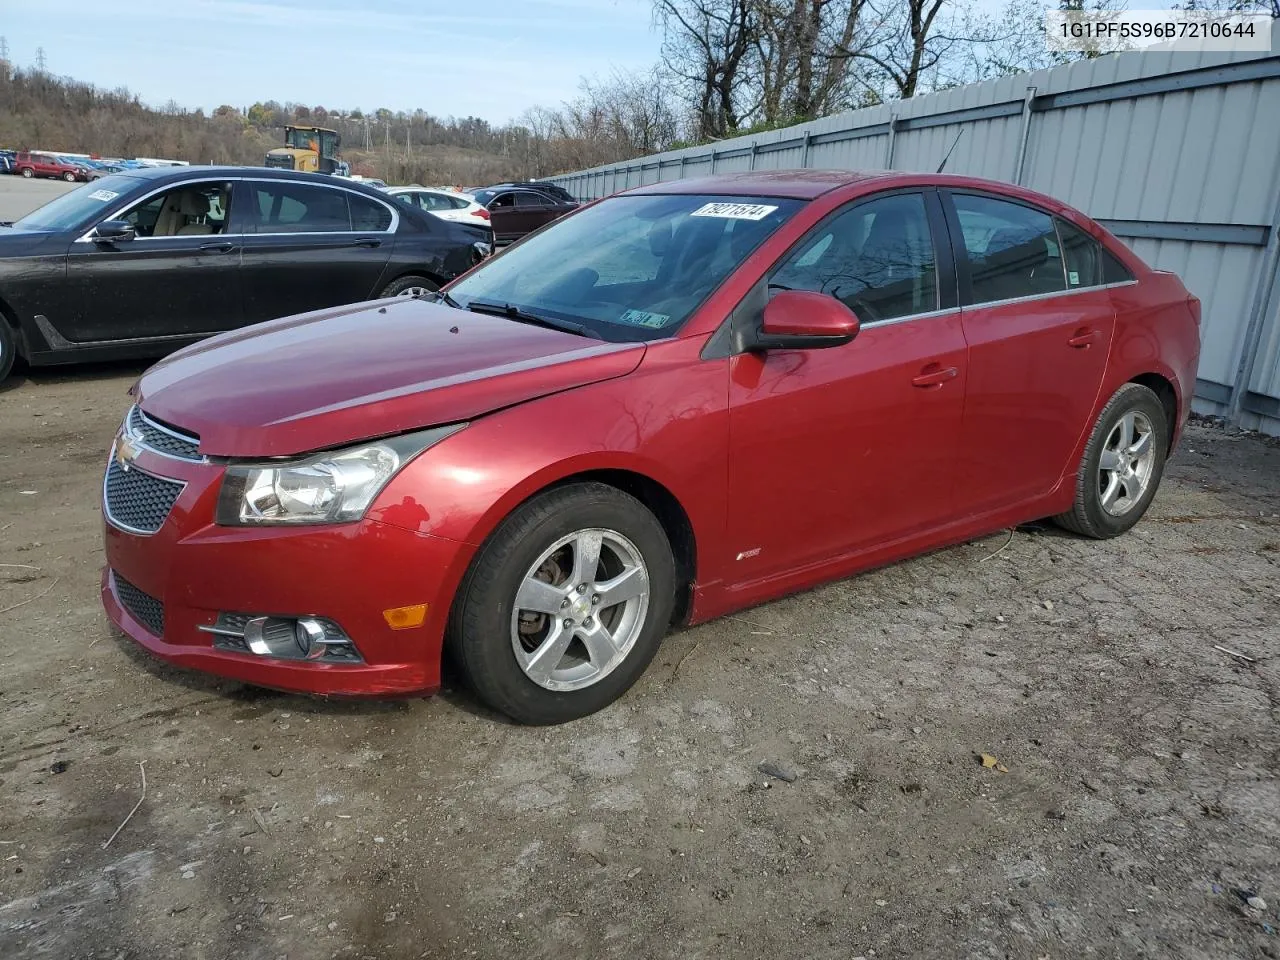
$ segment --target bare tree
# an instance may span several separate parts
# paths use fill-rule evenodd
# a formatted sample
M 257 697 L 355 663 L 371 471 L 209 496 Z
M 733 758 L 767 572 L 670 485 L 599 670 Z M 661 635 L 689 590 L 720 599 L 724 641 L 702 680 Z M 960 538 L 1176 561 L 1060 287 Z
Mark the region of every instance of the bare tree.
M 655 0 L 655 17 L 664 30 L 662 62 L 695 109 L 698 139 L 714 139 L 736 129 L 744 112 L 739 99 L 746 85 L 749 59 L 755 47 L 757 25 L 754 0 Z

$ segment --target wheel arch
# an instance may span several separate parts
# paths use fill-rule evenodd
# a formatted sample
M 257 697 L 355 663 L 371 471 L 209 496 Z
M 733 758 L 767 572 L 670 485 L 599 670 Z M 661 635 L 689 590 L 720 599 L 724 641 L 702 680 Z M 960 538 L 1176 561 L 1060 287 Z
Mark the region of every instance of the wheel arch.
M 16 312 L 3 296 L 0 296 L 0 322 L 5 322 L 14 334 L 17 356 L 25 360 L 29 352 L 29 346 L 25 329 Z
M 1143 385 L 1157 395 L 1165 414 L 1168 431 L 1169 449 L 1165 453 L 1172 453 L 1178 432 L 1179 422 L 1180 397 L 1176 386 L 1170 378 L 1158 372 L 1147 372 L 1129 378 L 1127 382 Z

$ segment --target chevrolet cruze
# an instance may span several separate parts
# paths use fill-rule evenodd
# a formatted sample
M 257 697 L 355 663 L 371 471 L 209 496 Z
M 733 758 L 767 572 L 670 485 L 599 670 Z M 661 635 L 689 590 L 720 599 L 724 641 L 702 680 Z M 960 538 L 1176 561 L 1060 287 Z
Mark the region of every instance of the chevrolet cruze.
M 173 663 L 280 689 L 349 696 L 433 692 L 447 652 L 483 700 L 521 722 L 552 723 L 583 716 L 617 699 L 647 667 L 667 630 L 1034 518 L 1050 517 L 1084 537 L 1115 537 L 1146 512 L 1188 414 L 1199 350 L 1200 305 L 1175 276 L 1149 268 L 1091 219 L 1050 198 L 1013 186 L 953 176 L 779 170 L 655 184 L 587 205 L 434 293 L 303 314 L 220 335 L 170 356 L 141 377 L 106 467 L 104 604 L 111 621 L 150 652 Z

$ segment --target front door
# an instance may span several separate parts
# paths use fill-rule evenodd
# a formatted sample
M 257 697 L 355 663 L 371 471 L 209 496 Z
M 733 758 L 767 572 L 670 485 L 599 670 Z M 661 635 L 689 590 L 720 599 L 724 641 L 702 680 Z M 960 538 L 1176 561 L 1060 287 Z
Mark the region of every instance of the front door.
M 343 188 L 285 180 L 247 180 L 237 183 L 238 228 L 244 232 L 243 281 L 246 322 L 253 323 L 289 315 L 368 300 L 377 295 L 394 241 L 394 219 L 390 206 Z
M 1047 494 L 1067 469 L 1097 399 L 1113 334 L 1115 313 L 1108 290 L 1101 285 L 1101 256 L 1097 243 L 1069 224 L 1037 208 L 986 194 L 942 193 L 957 238 L 956 257 L 961 276 L 964 333 L 970 348 L 968 384 L 956 497 L 967 512 L 978 514 L 997 510 Z
M 959 441 L 966 376 L 966 350 L 940 210 L 935 193 L 892 193 L 857 202 L 819 224 L 765 279 L 771 289 L 810 289 L 836 296 L 857 313 L 863 325 L 854 341 L 838 348 L 743 353 L 731 359 L 729 503 L 730 547 L 742 580 L 756 579 L 897 540 L 953 519 L 953 463 Z
M 80 308 L 57 325 L 60 333 L 71 341 L 82 342 L 143 338 L 171 338 L 203 336 L 240 326 L 243 318 L 240 295 L 240 237 L 227 233 L 232 186 L 221 181 L 196 181 L 177 185 L 152 195 L 111 218 L 125 220 L 134 227 L 134 239 L 109 242 L 78 240 L 68 246 L 67 285 Z

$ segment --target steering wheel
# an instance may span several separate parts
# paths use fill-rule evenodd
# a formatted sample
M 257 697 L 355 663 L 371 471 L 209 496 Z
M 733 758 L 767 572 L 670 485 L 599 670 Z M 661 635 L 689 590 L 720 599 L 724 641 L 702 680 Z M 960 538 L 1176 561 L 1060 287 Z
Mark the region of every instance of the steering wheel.
M 861 322 L 868 323 L 878 322 L 886 318 L 864 295 L 868 291 L 862 279 L 846 275 L 838 275 L 828 279 L 823 285 L 823 291 L 841 301 L 855 313 Z M 862 291 L 851 296 L 844 296 L 840 294 L 841 287 L 840 280 L 855 282 L 863 287 Z

